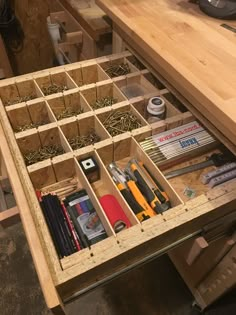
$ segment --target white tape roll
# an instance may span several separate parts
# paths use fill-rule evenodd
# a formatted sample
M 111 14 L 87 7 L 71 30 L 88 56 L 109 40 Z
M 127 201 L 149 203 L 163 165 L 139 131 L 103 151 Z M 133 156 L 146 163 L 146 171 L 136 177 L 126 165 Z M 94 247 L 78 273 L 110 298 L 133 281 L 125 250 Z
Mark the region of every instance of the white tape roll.
M 152 97 L 154 98 L 150 98 L 147 107 L 147 111 L 149 115 L 148 120 L 149 123 L 151 123 L 155 122 L 155 119 L 158 120 L 164 119 L 166 109 L 165 102 L 161 97 Z

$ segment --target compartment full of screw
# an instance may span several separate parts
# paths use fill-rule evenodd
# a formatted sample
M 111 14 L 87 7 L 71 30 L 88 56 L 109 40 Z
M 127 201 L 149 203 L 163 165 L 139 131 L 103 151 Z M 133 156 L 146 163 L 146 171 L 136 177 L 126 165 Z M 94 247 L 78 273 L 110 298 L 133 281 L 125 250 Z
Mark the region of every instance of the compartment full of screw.
M 26 96 L 20 97 L 16 99 L 10 101 L 10 100 L 6 102 L 6 106 L 8 106 L 16 104 L 23 102 L 26 102 L 31 100 L 35 98 L 35 96 L 33 95 L 30 95 Z
M 83 109 L 77 109 L 67 108 L 65 109 L 56 116 L 57 120 L 61 120 L 65 118 L 67 118 L 78 115 L 82 113 L 83 113 Z
M 36 163 L 62 154 L 65 153 L 64 149 L 59 145 L 50 145 L 37 149 L 39 150 L 34 151 L 30 151 L 26 154 L 24 155 L 24 159 L 27 166 L 31 165 Z
M 94 130 L 91 130 L 87 135 L 77 136 L 73 138 L 69 139 L 68 140 L 68 141 L 72 148 L 74 150 L 82 148 L 100 141 L 101 140 L 99 136 L 96 134 Z
M 142 126 L 141 123 L 137 117 L 130 111 L 114 111 L 110 113 L 106 119 L 102 121 L 103 124 L 111 136 L 115 136 L 119 134 L 139 128 Z
M 54 84 L 51 85 L 46 87 L 47 86 L 42 87 L 42 91 L 46 96 L 49 95 L 56 93 L 62 92 L 68 90 L 68 87 L 65 85 L 58 85 L 54 83 Z
M 104 97 L 96 100 L 96 102 L 95 102 L 91 105 L 94 110 L 99 109 L 105 107 L 110 106 L 116 103 L 117 103 L 117 99 L 116 99 L 111 96 L 106 96 L 108 97 Z
M 117 64 L 110 63 L 106 69 L 105 70 L 105 71 L 111 78 L 120 76 L 129 74 L 131 71 L 129 65 L 127 63 L 123 63 Z
M 20 132 L 34 128 L 38 128 L 40 126 L 47 124 L 47 122 L 40 122 L 36 123 L 32 123 L 20 126 L 16 126 L 14 129 L 14 132 L 18 133 L 19 132 Z

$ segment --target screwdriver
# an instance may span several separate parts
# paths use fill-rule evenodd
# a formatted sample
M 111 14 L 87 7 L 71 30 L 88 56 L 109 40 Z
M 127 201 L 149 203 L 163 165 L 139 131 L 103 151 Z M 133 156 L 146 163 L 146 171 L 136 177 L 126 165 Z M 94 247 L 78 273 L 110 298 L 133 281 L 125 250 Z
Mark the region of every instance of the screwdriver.
M 135 159 L 131 159 L 128 164 L 127 171 L 131 170 L 133 173 L 137 181 L 139 187 L 143 195 L 144 195 L 154 211 L 159 214 L 160 213 L 167 210 L 168 208 L 169 207 L 164 204 L 162 204 L 153 191 L 148 185 L 146 181 L 148 181 L 147 180 Z

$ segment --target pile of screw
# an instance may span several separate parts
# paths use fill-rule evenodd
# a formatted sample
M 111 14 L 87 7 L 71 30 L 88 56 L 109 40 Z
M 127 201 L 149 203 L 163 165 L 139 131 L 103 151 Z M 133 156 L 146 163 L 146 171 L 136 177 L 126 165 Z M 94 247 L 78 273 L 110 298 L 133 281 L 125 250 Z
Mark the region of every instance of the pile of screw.
M 140 70 L 146 69 L 145 68 L 145 66 L 135 57 L 134 56 L 132 62 L 135 67 Z
M 106 73 L 111 77 L 117 77 L 119 76 L 126 75 L 131 72 L 131 71 L 128 64 L 126 63 L 116 64 L 110 63 L 108 67 L 105 70 Z
M 34 128 L 36 128 L 42 125 L 48 124 L 45 122 L 40 122 L 38 123 L 32 123 L 21 126 L 16 126 L 14 129 L 14 130 L 16 133 L 20 132 Z
M 113 104 L 117 103 L 117 99 L 116 99 L 111 96 L 107 96 L 109 97 L 100 98 L 102 99 L 97 99 L 96 102 L 91 105 L 93 109 L 97 109 L 113 105 Z
M 148 80 L 149 80 L 150 83 L 154 86 L 159 89 L 164 89 L 165 87 L 161 82 L 150 73 L 149 76 Z
M 56 93 L 62 92 L 68 90 L 68 87 L 65 85 L 58 85 L 54 83 L 54 84 L 51 85 L 47 87 L 42 87 L 42 90 L 45 96 L 50 95 Z
M 24 155 L 25 162 L 27 166 L 31 165 L 38 162 L 42 161 L 46 159 L 52 158 L 54 157 L 62 154 L 66 152 L 64 150 L 61 146 L 57 145 L 48 145 L 35 151 L 31 151 L 28 153 Z
M 60 113 L 56 116 L 57 120 L 59 120 L 70 117 L 78 115 L 82 113 L 83 113 L 83 109 L 75 109 L 71 108 L 67 108 L 65 109 Z
M 100 141 L 100 137 L 93 131 L 95 130 L 91 130 L 88 135 L 82 136 L 77 136 L 74 138 L 68 140 L 68 141 L 71 146 L 73 150 L 79 149 L 84 147 L 95 143 Z
M 23 102 L 26 102 L 35 98 L 35 96 L 33 95 L 30 95 L 26 96 L 20 97 L 14 100 L 8 101 L 7 100 L 6 106 L 8 106 Z
M 109 115 L 103 122 L 103 123 L 105 127 L 111 135 L 111 136 L 115 136 L 122 133 L 136 129 L 142 126 L 140 122 L 135 115 L 133 115 L 131 111 L 124 111 L 126 112 L 118 111 L 114 111 L 109 114 Z

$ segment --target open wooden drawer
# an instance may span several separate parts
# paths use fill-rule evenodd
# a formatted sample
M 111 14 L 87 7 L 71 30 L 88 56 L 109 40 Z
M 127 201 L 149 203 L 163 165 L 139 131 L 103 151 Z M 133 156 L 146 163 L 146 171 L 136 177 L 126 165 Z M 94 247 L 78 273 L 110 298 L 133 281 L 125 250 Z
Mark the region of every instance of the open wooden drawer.
M 200 176 L 214 167 L 198 171 L 168 180 L 163 176 L 167 172 L 166 165 L 156 165 L 142 147 L 141 142 L 151 136 L 192 122 L 197 119 L 157 80 L 128 52 L 56 68 L 0 82 L 0 117 L 5 136 L 1 144 L 18 205 L 41 284 L 49 307 L 55 308 L 60 298 L 65 301 L 118 275 L 123 272 L 159 255 L 182 241 L 200 233 L 203 226 L 235 210 L 236 204 L 236 183 L 232 181 L 212 189 L 200 183 Z M 69 256 L 59 259 L 34 190 L 76 177 L 78 187 L 86 190 L 106 231 L 107 238 Z M 171 208 L 162 214 L 156 215 L 141 223 L 134 214 L 118 189 L 107 170 L 107 165 L 114 160 L 122 169 L 132 157 L 142 161 L 151 173 L 156 178 L 170 198 Z M 115 196 L 133 226 L 116 234 L 99 202 L 99 198 L 105 194 L 111 194 Z M 129 112 L 139 122 L 138 127 L 128 132 L 112 134 L 105 122 L 110 115 L 118 112 Z M 165 99 L 167 109 L 165 119 L 152 124 L 148 124 L 145 110 L 149 97 L 161 95 Z M 29 151 L 35 150 L 54 143 L 62 149 L 61 154 L 55 157 L 38 162 L 26 160 L 26 156 Z M 92 156 L 96 161 L 100 170 L 100 179 L 90 184 L 78 163 L 81 159 Z M 99 137 L 99 141 L 91 145 L 73 150 L 70 139 L 79 135 L 87 135 L 92 129 Z M 222 145 L 215 138 L 214 146 L 210 146 L 196 156 L 181 162 L 183 166 L 204 160 L 210 153 L 222 151 Z M 110 72 L 106 70 L 110 64 L 127 64 L 130 72 L 117 77 L 110 77 Z M 114 104 L 101 108 L 93 108 L 96 101 L 107 96 L 115 98 Z M 190 186 L 196 195 L 189 199 L 184 193 L 186 186 Z M 139 87 L 132 97 L 123 92 L 134 85 Z M 55 83 L 60 91 L 50 90 L 52 94 L 46 95 L 44 91 Z M 73 112 L 70 118 L 61 114 L 69 111 Z

